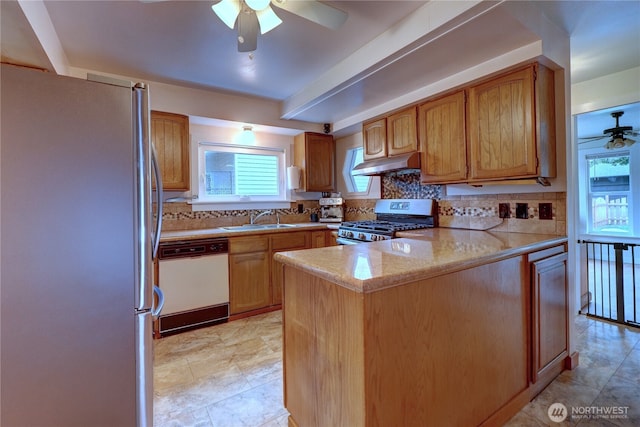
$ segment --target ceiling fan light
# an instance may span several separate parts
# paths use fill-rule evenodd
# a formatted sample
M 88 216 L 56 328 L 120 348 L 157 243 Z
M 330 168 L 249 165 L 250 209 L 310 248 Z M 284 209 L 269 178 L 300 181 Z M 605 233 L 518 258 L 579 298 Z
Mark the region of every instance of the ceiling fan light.
M 240 11 L 240 0 L 223 0 L 218 3 L 211 6 L 212 9 L 216 14 L 229 28 L 233 29 L 235 25 L 236 20 Z
M 244 0 L 247 5 L 251 8 L 256 11 L 260 11 L 268 7 L 270 3 L 270 0 Z
M 624 142 L 626 146 L 630 146 L 635 143 L 635 140 L 628 138 L 624 138 Z
M 270 31 L 282 23 L 282 21 L 275 13 L 271 7 L 268 7 L 264 9 L 256 12 L 256 15 L 260 26 L 261 34 L 264 34 Z

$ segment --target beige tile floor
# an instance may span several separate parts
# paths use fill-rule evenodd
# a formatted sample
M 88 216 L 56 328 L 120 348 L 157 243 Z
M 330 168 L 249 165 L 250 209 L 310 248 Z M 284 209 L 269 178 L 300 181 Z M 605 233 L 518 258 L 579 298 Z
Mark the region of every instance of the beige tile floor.
M 197 426 L 202 427 L 287 427 L 287 413 L 282 404 L 282 369 L 281 312 L 278 311 L 168 337 L 155 341 L 154 392 L 154 426 L 159 427 Z M 506 424 L 511 427 L 568 425 L 593 426 L 640 426 L 640 331 L 578 316 L 576 320 L 577 334 L 577 347 L 580 353 L 580 366 L 573 371 L 565 371 L 535 399 Z M 588 408 L 628 407 L 627 418 L 616 419 L 568 417 L 561 425 L 551 422 L 546 412 L 552 403 L 562 403 L 570 410 Z

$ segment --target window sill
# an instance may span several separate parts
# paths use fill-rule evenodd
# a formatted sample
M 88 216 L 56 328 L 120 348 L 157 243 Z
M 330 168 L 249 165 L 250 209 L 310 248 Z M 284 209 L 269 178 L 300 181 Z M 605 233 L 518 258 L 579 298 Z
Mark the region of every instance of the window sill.
M 193 201 L 188 203 L 191 205 L 192 211 L 203 211 L 226 210 L 240 210 L 263 209 L 287 209 L 291 208 L 291 203 L 288 201 L 266 201 L 234 202 L 211 202 Z

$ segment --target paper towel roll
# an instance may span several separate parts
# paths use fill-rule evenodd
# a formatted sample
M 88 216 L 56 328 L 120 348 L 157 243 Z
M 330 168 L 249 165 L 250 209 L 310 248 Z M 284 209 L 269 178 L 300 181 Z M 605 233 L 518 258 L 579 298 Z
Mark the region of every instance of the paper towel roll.
M 299 188 L 300 178 L 300 169 L 296 166 L 291 166 L 287 168 L 287 185 L 289 189 L 293 189 L 294 190 Z

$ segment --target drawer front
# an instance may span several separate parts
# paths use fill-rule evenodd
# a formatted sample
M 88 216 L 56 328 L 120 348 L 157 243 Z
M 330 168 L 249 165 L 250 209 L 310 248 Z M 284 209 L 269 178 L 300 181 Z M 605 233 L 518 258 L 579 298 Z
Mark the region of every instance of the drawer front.
M 268 237 L 252 236 L 254 237 L 245 237 L 229 238 L 229 254 L 246 253 L 268 251 L 269 245 Z
M 272 250 L 294 249 L 303 248 L 307 247 L 307 232 L 293 232 L 289 233 L 280 233 L 276 235 L 271 235 L 272 243 Z

